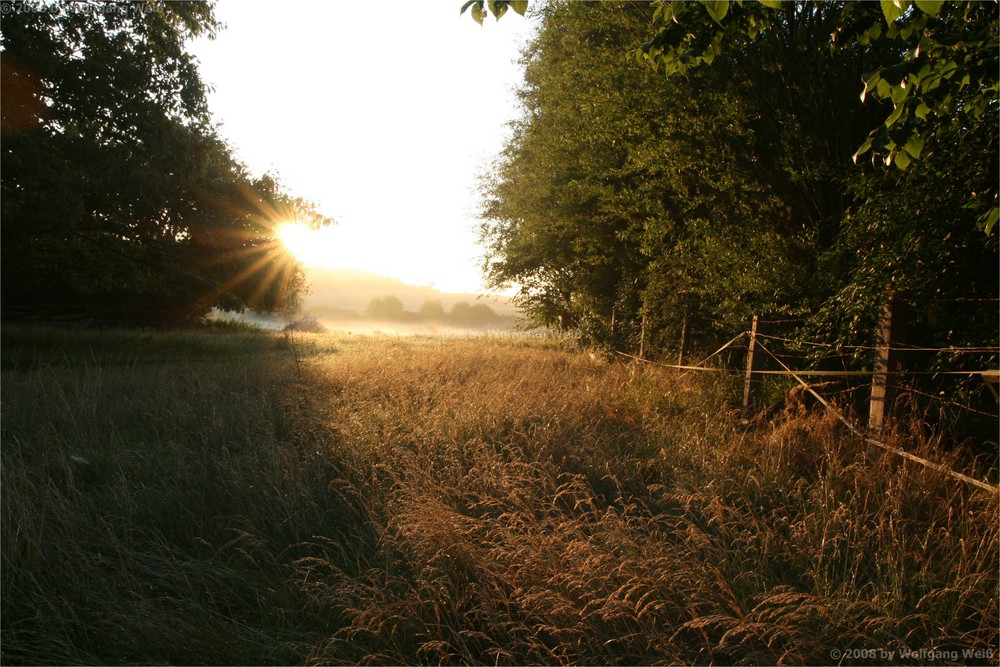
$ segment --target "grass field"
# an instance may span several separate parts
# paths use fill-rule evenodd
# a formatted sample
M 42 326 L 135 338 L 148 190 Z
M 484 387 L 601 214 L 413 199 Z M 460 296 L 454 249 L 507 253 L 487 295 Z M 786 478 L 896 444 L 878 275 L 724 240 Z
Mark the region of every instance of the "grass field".
M 3 329 L 0 436 L 3 664 L 652 664 L 998 664 L 998 497 L 866 446 L 831 417 L 796 404 L 765 422 L 744 425 L 730 404 L 734 386 L 647 366 L 611 363 L 557 341 L 517 339 L 212 333 L 73 332 L 8 326 Z M 901 428 L 890 442 L 996 484 L 993 466 Z

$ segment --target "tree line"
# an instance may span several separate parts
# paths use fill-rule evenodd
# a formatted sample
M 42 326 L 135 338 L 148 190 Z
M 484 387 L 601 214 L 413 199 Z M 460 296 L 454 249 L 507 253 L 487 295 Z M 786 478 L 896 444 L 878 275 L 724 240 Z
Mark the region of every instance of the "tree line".
M 436 299 L 426 299 L 417 311 L 407 311 L 400 299 L 392 294 L 387 296 L 374 298 L 370 301 L 364 313 L 368 319 L 390 322 L 415 322 L 444 324 L 473 327 L 490 326 L 502 326 L 510 323 L 507 318 L 497 314 L 490 306 L 481 303 L 471 304 L 465 301 L 460 301 L 452 305 L 450 310 L 446 310 L 441 301 Z
M 698 3 L 566 2 L 557 0 L 528 9 L 538 27 L 523 52 L 524 80 L 518 92 L 520 114 L 500 155 L 482 181 L 481 239 L 488 250 L 484 268 L 493 286 L 520 285 L 519 304 L 538 324 L 570 326 L 589 341 L 623 351 L 675 352 L 685 339 L 710 346 L 744 329 L 754 313 L 794 321 L 803 337 L 838 344 L 871 344 L 877 310 L 891 292 L 912 305 L 914 336 L 938 347 L 992 344 L 997 340 L 998 250 L 995 222 L 997 183 L 997 3 L 898 3 L 899 11 L 887 17 L 878 3 L 788 2 Z
M 200 319 L 212 309 L 272 311 L 293 308 L 304 283 L 303 270 L 276 239 L 275 226 L 291 218 L 316 226 L 331 223 L 312 204 L 288 193 L 274 175 L 253 176 L 221 137 L 208 109 L 205 86 L 186 47 L 187 40 L 219 30 L 211 2 L 115 2 L 35 3 L 3 1 L 0 25 L 3 100 L 0 151 L 3 162 L 0 239 L 0 285 L 4 317 L 58 318 L 77 317 L 169 326 Z

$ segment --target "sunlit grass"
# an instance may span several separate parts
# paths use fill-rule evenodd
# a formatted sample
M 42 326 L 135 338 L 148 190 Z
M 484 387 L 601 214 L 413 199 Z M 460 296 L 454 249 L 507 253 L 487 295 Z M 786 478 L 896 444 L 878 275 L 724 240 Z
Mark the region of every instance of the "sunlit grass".
M 651 368 L 611 363 L 559 340 L 232 333 L 66 332 L 5 328 L 2 335 L 2 650 L 5 663 L 582 663 L 831 663 L 830 650 L 867 649 L 995 649 L 997 643 L 998 499 L 868 449 L 827 416 L 792 410 L 748 432 L 727 401 L 734 387 Z M 941 461 L 935 442 L 912 439 L 907 445 Z

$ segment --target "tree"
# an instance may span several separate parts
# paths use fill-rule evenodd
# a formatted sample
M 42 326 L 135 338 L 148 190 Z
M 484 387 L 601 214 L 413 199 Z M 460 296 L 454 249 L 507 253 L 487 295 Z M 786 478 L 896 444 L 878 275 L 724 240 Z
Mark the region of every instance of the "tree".
M 871 344 L 875 315 L 889 292 L 910 305 L 908 343 L 938 348 L 992 345 L 1000 338 L 995 304 L 1000 286 L 1000 267 L 997 234 L 984 237 L 974 224 L 978 211 L 954 203 L 963 200 L 969 183 L 991 184 L 997 173 L 983 157 L 996 142 L 995 133 L 984 132 L 941 143 L 921 160 L 919 167 L 902 170 L 869 169 L 850 180 L 849 188 L 858 204 L 848 211 L 835 244 L 821 258 L 821 272 L 835 278 L 835 291 L 812 318 L 810 338 Z M 973 370 L 980 370 L 984 359 L 946 354 L 942 357 L 924 354 L 908 363 L 931 371 L 933 363 L 948 362 L 948 370 L 958 370 L 973 361 Z
M 44 12 L 20 2 L 3 2 L 0 24 L 3 103 L 0 141 L 3 162 L 0 242 L 3 308 L 6 317 L 68 313 L 148 323 L 171 324 L 198 318 L 213 308 L 274 310 L 296 295 L 303 283 L 301 270 L 275 239 L 274 228 L 282 216 L 297 215 L 317 225 L 328 223 L 312 206 L 284 193 L 273 177 L 252 178 L 217 134 L 207 107 L 204 88 L 192 57 L 185 50 L 186 39 L 218 29 L 210 3 L 116 3 L 90 2 L 49 5 Z
M 388 295 L 381 298 L 373 298 L 369 303 L 366 310 L 366 314 L 369 318 L 386 321 L 398 321 L 405 318 L 404 306 L 399 298 L 393 295 Z
M 997 179 L 997 125 L 977 120 L 978 108 L 995 109 L 986 74 L 976 74 L 960 92 L 975 103 L 951 115 L 917 117 L 922 133 L 934 124 L 935 139 L 919 150 L 897 133 L 895 149 L 873 143 L 896 113 L 890 83 L 878 84 L 900 60 L 900 47 L 893 39 L 847 38 L 846 18 L 853 10 L 837 3 L 761 3 L 669 4 L 551 2 L 534 11 L 540 28 L 524 54 L 523 114 L 484 185 L 482 238 L 489 251 L 485 268 L 494 284 L 520 283 L 520 302 L 540 323 L 571 325 L 595 342 L 622 347 L 669 348 L 684 334 L 709 346 L 715 336 L 729 337 L 758 312 L 803 318 L 810 334 L 833 342 L 871 344 L 872 320 L 887 290 L 905 290 L 916 312 L 928 314 L 922 331 L 932 340 L 958 340 L 948 323 L 958 312 L 946 300 L 996 298 L 997 243 L 970 235 L 984 211 L 969 195 L 995 197 Z M 991 13 L 968 13 L 974 27 L 961 28 L 945 6 L 934 20 L 952 22 L 933 36 L 948 42 L 947 32 L 977 37 Z M 670 21 L 638 54 L 640 62 L 655 62 L 660 69 L 630 67 L 622 55 L 648 33 L 653 11 L 657 22 Z M 996 339 L 996 323 L 971 317 L 961 339 L 985 344 Z M 866 140 L 896 154 L 872 164 L 854 163 Z M 911 7 L 893 29 L 899 31 L 917 10 Z M 866 83 L 883 92 L 862 98 Z M 843 40 L 831 49 L 831 33 Z
M 445 319 L 446 313 L 441 301 L 436 299 L 433 299 L 424 301 L 419 310 L 419 318 L 425 321 L 435 321 L 439 322 Z
M 523 287 L 518 301 L 538 323 L 582 327 L 601 340 L 623 335 L 623 300 L 636 300 L 639 288 L 632 269 L 642 262 L 635 238 L 643 222 L 623 214 L 636 199 L 630 186 L 641 183 L 644 168 L 626 163 L 628 143 L 641 136 L 644 110 L 629 102 L 631 93 L 642 91 L 641 71 L 606 59 L 608 54 L 623 48 L 621 31 L 635 16 L 612 23 L 608 11 L 600 15 L 609 25 L 590 23 L 601 11 L 597 6 L 579 7 L 576 14 L 562 6 L 543 9 L 548 20 L 524 54 L 525 84 L 519 95 L 523 106 L 523 118 L 496 166 L 493 179 L 485 182 L 482 237 L 491 251 L 486 268 L 490 280 L 498 286 L 513 280 Z
M 496 313 L 487 304 L 470 304 L 464 301 L 454 303 L 451 310 L 449 319 L 456 325 L 469 327 L 484 326 L 495 322 L 497 318 Z
M 884 122 L 874 128 L 858 148 L 855 157 L 868 153 L 902 170 L 921 157 L 929 141 L 936 145 L 956 135 L 952 128 L 996 126 L 1000 41 L 998 34 L 998 7 L 996 2 L 944 2 L 940 0 L 886 0 L 880 3 L 799 3 L 770 1 L 681 3 L 657 0 L 653 18 L 658 30 L 635 54 L 671 76 L 714 61 L 722 52 L 764 39 L 787 23 L 790 12 L 830 12 L 834 18 L 829 42 L 810 45 L 814 49 L 883 51 L 888 57 L 885 62 L 864 74 L 862 98 L 870 97 L 886 104 Z M 967 190 L 965 205 L 978 212 L 978 226 L 990 235 L 999 216 L 996 182 L 985 190 Z
M 537 12 L 541 27 L 524 54 L 523 116 L 485 185 L 482 235 L 489 252 L 487 271 L 494 284 L 521 283 L 520 303 L 543 324 L 572 323 L 594 341 L 620 347 L 638 347 L 642 334 L 662 347 L 676 344 L 682 330 L 725 335 L 756 312 L 803 314 L 820 300 L 815 272 L 820 253 L 834 242 L 846 204 L 841 183 L 851 166 L 851 154 L 875 121 L 852 91 L 870 62 L 862 54 L 818 52 L 801 55 L 803 45 L 827 33 L 830 19 L 824 14 L 793 13 L 781 39 L 758 42 L 753 49 L 683 77 L 664 78 L 621 57 L 650 19 L 643 6 L 624 3 L 550 3 Z M 827 77 L 819 86 L 814 81 L 817 70 Z
M 887 105 L 883 120 L 856 149 L 855 158 L 871 151 L 872 158 L 904 170 L 924 153 L 928 141 L 938 144 L 955 136 L 954 128 L 983 128 L 996 125 L 1000 68 L 1000 35 L 997 2 L 926 0 L 884 0 L 880 2 L 795 2 L 779 0 L 701 0 L 697 2 L 654 0 L 652 16 L 653 34 L 632 53 L 668 75 L 682 74 L 700 65 L 713 63 L 719 56 L 782 32 L 795 15 L 823 14 L 835 16 L 829 39 L 808 44 L 810 49 L 881 51 L 890 58 L 864 74 L 862 98 L 870 97 Z M 996 180 L 985 189 L 966 188 L 965 206 L 977 213 L 976 224 L 989 236 L 1000 217 Z M 486 5 L 498 20 L 510 5 L 523 15 L 526 5 L 493 0 Z M 483 1 L 464 3 L 462 13 L 471 7 L 473 18 L 481 23 L 486 14 Z
M 989 303 L 998 297 L 997 244 L 994 231 L 998 216 L 998 75 L 1000 68 L 997 3 L 888 0 L 880 3 L 778 3 L 772 2 L 656 3 L 657 33 L 635 54 L 671 75 L 682 73 L 782 34 L 792 12 L 830 13 L 830 39 L 812 44 L 808 50 L 870 54 L 879 56 L 860 77 L 860 97 L 879 118 L 852 158 L 871 155 L 871 165 L 859 164 L 840 189 L 850 201 L 832 242 L 821 254 L 820 278 L 828 282 L 828 298 L 814 309 L 808 328 L 812 334 L 843 342 L 871 343 L 873 316 L 889 291 L 911 303 L 912 327 L 931 346 L 981 345 L 997 341 L 995 310 L 970 310 L 969 303 Z M 968 233 L 977 228 L 985 233 L 986 239 Z

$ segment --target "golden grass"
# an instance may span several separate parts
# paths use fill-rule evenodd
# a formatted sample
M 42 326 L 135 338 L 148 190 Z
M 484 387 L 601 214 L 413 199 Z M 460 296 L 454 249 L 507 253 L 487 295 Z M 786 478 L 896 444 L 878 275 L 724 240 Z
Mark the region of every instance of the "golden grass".
M 940 662 L 941 651 L 976 651 L 958 662 L 996 664 L 998 657 L 998 498 L 867 447 L 828 415 L 790 412 L 747 430 L 728 403 L 733 386 L 651 367 L 610 363 L 557 341 L 503 338 L 455 339 L 375 337 L 191 334 L 190 353 L 175 340 L 110 334 L 94 337 L 87 351 L 57 335 L 44 344 L 5 335 L 2 416 L 2 647 L 4 662 L 42 663 L 651 664 L 828 664 L 838 649 L 850 664 Z M 960 453 L 943 454 L 940 443 L 899 430 L 892 443 L 957 466 Z

